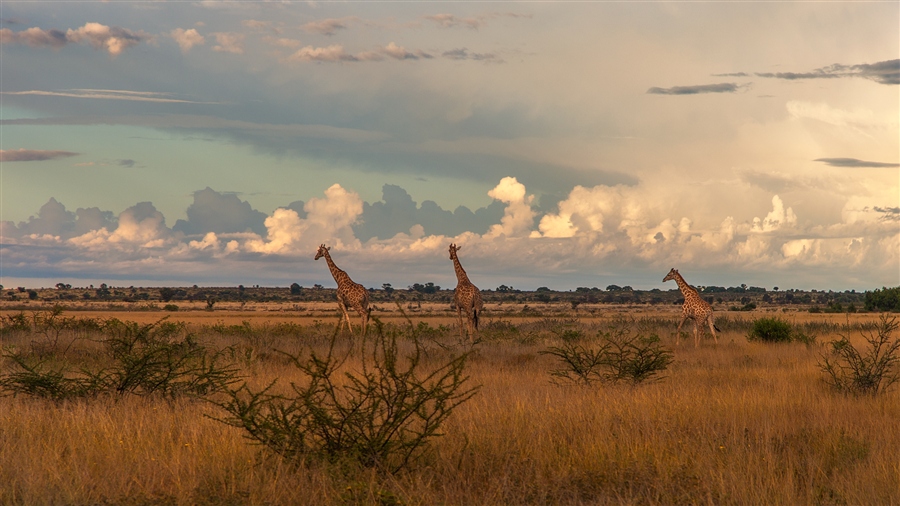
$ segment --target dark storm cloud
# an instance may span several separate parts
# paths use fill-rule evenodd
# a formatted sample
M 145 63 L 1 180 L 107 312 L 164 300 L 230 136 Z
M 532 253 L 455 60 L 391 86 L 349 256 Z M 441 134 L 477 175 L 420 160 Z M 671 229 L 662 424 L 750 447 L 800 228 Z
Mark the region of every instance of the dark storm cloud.
M 27 161 L 42 161 L 74 156 L 80 154 L 66 151 L 50 150 L 37 150 L 19 149 L 17 150 L 0 150 L 0 161 L 6 162 Z
M 852 77 L 859 77 L 872 80 L 881 84 L 894 85 L 900 84 L 900 59 L 895 59 L 869 64 L 846 65 L 836 64 L 806 72 L 755 73 L 757 77 L 791 80 L 820 79 L 826 79 Z
M 454 236 L 467 231 L 483 234 L 494 224 L 501 221 L 506 206 L 502 202 L 496 201 L 489 205 L 474 212 L 463 206 L 459 206 L 455 211 L 444 210 L 433 201 L 425 201 L 419 206 L 403 188 L 386 183 L 383 187 L 383 196 L 382 201 L 371 203 L 364 203 L 363 213 L 358 223 L 353 227 L 355 236 L 364 242 L 372 238 L 387 239 L 399 233 L 409 233 L 411 228 L 417 224 L 423 227 L 425 235 L 443 235 Z
M 747 85 L 739 85 L 735 83 L 720 83 L 716 84 L 683 86 L 678 86 L 667 88 L 652 87 L 648 89 L 646 93 L 651 94 L 674 95 L 689 95 L 711 93 L 733 93 L 738 91 Z
M 189 235 L 201 235 L 211 232 L 219 234 L 245 232 L 249 230 L 264 237 L 267 232 L 265 225 L 266 214 L 253 209 L 248 202 L 240 200 L 237 195 L 220 193 L 208 187 L 203 190 L 194 192 L 194 200 L 187 210 L 188 220 L 177 220 L 172 230 Z
M 814 160 L 814 161 L 826 163 L 828 165 L 838 167 L 855 167 L 878 168 L 885 168 L 900 167 L 900 163 L 889 163 L 868 161 L 851 158 L 822 158 Z

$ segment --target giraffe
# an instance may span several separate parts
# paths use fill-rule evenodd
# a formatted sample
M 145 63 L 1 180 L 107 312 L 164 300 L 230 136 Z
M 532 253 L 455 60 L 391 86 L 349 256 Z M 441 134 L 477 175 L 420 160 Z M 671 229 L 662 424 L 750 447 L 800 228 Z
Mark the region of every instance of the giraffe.
M 483 308 L 483 300 L 479 289 L 471 283 L 465 271 L 458 260 L 457 251 L 462 248 L 452 243 L 449 248 L 450 258 L 453 262 L 458 282 L 454 296 L 454 300 L 457 312 L 460 331 L 460 337 L 464 338 L 463 333 L 464 329 L 463 324 L 463 312 L 465 312 L 467 320 L 467 332 L 473 344 L 478 326 L 478 320 Z
M 687 319 L 693 320 L 694 326 L 695 347 L 699 347 L 699 342 L 701 330 L 701 325 L 708 323 L 711 332 L 717 345 L 716 328 L 714 324 L 712 315 L 713 311 L 711 307 L 700 295 L 696 289 L 689 285 L 675 268 L 672 268 L 663 281 L 675 280 L 684 297 L 684 302 L 682 312 L 682 319 L 676 331 L 676 344 L 680 335 L 680 330 L 682 326 Z
M 361 317 L 362 335 L 366 336 L 367 324 L 369 315 L 368 310 L 368 291 L 361 285 L 352 281 L 347 273 L 336 266 L 331 257 L 329 252 L 330 248 L 326 248 L 325 244 L 321 244 L 314 259 L 317 260 L 324 256 L 332 275 L 337 283 L 337 294 L 338 304 L 343 314 L 341 322 L 341 329 L 345 321 L 351 334 L 353 333 L 352 327 L 347 308 L 349 306 L 355 310 Z

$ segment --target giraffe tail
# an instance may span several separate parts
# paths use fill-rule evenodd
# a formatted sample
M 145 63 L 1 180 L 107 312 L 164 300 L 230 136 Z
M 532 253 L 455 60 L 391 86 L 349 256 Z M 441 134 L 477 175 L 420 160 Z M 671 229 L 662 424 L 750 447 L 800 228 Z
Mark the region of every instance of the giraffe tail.
M 477 309 L 473 307 L 473 316 L 474 326 L 476 330 L 478 329 L 479 313 Z
M 714 323 L 713 326 L 716 332 L 721 332 L 721 331 Z

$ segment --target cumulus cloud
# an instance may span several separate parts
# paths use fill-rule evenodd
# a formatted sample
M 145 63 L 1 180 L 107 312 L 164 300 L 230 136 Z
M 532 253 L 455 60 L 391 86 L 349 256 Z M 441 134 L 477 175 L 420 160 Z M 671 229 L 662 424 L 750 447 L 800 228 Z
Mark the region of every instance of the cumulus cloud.
M 353 233 L 351 226 L 357 221 L 363 210 L 363 202 L 357 193 L 346 190 L 338 184 L 334 184 L 325 191 L 325 198 L 312 198 L 303 206 L 307 214 L 306 218 L 301 218 L 295 210 L 282 208 L 277 210 L 264 223 L 268 231 L 265 239 L 247 241 L 247 249 L 254 252 L 265 253 L 289 253 L 299 248 L 305 250 L 325 241 L 343 248 L 358 248 L 360 243 Z
M 93 22 L 74 30 L 70 29 L 66 31 L 66 39 L 71 42 L 76 43 L 86 43 L 97 49 L 105 49 L 111 56 L 116 56 L 122 53 L 125 49 L 135 46 L 141 42 L 151 38 L 142 32 L 135 32 L 119 27 L 112 27 Z
M 427 200 L 418 205 L 403 188 L 395 185 L 385 184 L 382 189 L 382 201 L 364 204 L 364 209 L 359 221 L 353 226 L 354 234 L 363 242 L 373 239 L 388 239 L 402 233 L 406 233 L 414 227 L 420 226 L 424 235 L 440 235 L 454 237 L 467 231 L 479 234 L 487 232 L 491 225 L 498 223 L 504 215 L 504 205 L 498 199 L 488 206 L 472 211 L 464 206 L 459 206 L 453 211 L 443 209 L 433 201 Z
M 23 44 L 35 47 L 49 47 L 57 49 L 66 46 L 70 41 L 64 32 L 55 29 L 45 30 L 37 27 L 33 27 L 28 29 L 16 32 L 6 28 L 0 29 L 0 43 L 7 44 Z
M 900 163 L 891 163 L 868 161 L 851 158 L 820 158 L 813 161 L 815 161 L 824 163 L 830 166 L 839 167 L 852 167 L 875 168 L 887 168 L 900 167 Z
M 189 52 L 191 48 L 197 45 L 201 45 L 205 44 L 205 37 L 200 34 L 196 29 L 186 29 L 179 28 L 171 31 L 170 35 L 176 42 L 179 46 L 182 52 L 185 53 Z
M 755 73 L 756 76 L 764 78 L 773 78 L 787 80 L 828 79 L 855 77 L 868 79 L 881 84 L 890 85 L 900 84 L 900 59 L 896 59 L 878 62 L 873 64 L 859 64 L 853 65 L 835 64 L 806 72 Z
M 355 61 L 359 61 L 356 57 L 346 52 L 342 45 L 336 44 L 331 46 L 321 47 L 306 46 L 301 48 L 291 55 L 290 59 L 296 61 L 334 62 Z
M 238 233 L 250 231 L 263 236 L 266 232 L 265 222 L 267 215 L 252 208 L 248 202 L 240 200 L 237 195 L 219 193 L 208 187 L 203 190 L 194 192 L 192 204 L 187 209 L 187 220 L 177 220 L 172 229 L 177 232 L 181 232 L 187 235 L 197 235 L 212 232 L 219 234 L 228 233 Z
M 495 224 L 488 231 L 485 237 L 494 238 L 502 236 L 515 237 L 529 235 L 533 228 L 535 213 L 532 208 L 533 195 L 526 195 L 526 188 L 514 177 L 504 177 L 496 187 L 489 191 L 488 195 L 494 199 L 507 204 L 500 224 Z
M 391 42 L 385 46 L 369 51 L 365 51 L 354 54 L 348 53 L 342 45 L 336 44 L 323 47 L 306 46 L 299 49 L 289 57 L 289 60 L 307 62 L 352 62 L 381 61 L 386 59 L 405 60 L 432 59 L 433 55 L 421 50 L 408 50 Z
M 245 40 L 245 35 L 240 33 L 222 32 L 218 32 L 211 35 L 215 37 L 217 44 L 213 46 L 213 50 L 219 52 L 223 52 L 235 54 L 244 54 L 244 49 L 243 45 Z
M 712 93 L 734 93 L 749 86 L 747 85 L 739 85 L 735 83 L 720 83 L 716 84 L 680 86 L 676 86 L 668 88 L 652 87 L 648 89 L 646 93 L 651 94 L 674 95 L 690 95 Z
M 458 48 L 442 52 L 442 57 L 453 60 L 469 60 L 493 62 L 501 62 L 503 61 L 501 57 L 494 53 L 482 53 L 472 52 L 465 48 Z
M 74 156 L 77 156 L 79 153 L 57 150 L 32 150 L 21 148 L 17 150 L 0 150 L 0 161 L 5 162 L 30 161 L 43 161 Z
M 889 194 L 863 195 L 848 205 L 860 211 L 845 215 L 835 223 L 801 220 L 777 193 L 757 202 L 759 217 L 739 220 L 729 215 L 712 219 L 693 205 L 688 209 L 702 214 L 682 214 L 671 200 L 654 197 L 671 191 L 668 182 L 644 183 L 633 186 L 576 187 L 549 212 L 540 217 L 525 186 L 513 177 L 504 177 L 487 194 L 494 199 L 493 223 L 481 234 L 468 229 L 452 235 L 432 226 L 427 219 L 455 219 L 457 214 L 416 202 L 401 188 L 386 184 L 382 203 L 365 204 L 358 194 L 335 183 L 321 197 L 279 208 L 263 219 L 263 228 L 254 230 L 231 225 L 262 216 L 235 196 L 207 189 L 197 192 L 188 219 L 169 230 L 161 213 L 148 201 L 126 209 L 118 217 L 94 207 L 71 212 L 53 198 L 42 206 L 39 213 L 17 226 L 8 222 L 0 223 L 9 275 L 20 275 L 23 269 L 42 270 L 54 276 L 91 272 L 113 272 L 134 277 L 152 272 L 193 285 L 202 271 L 211 279 L 223 279 L 233 273 L 253 272 L 253 279 L 284 283 L 284 264 L 289 261 L 308 282 L 322 282 L 328 274 L 311 261 L 316 246 L 324 242 L 335 247 L 368 285 L 420 281 L 421 272 L 435 273 L 435 283 L 452 282 L 452 273 L 445 255 L 447 243 L 465 244 L 467 270 L 481 282 L 509 284 L 509 276 L 545 286 L 550 278 L 581 284 L 585 276 L 609 275 L 623 279 L 674 266 L 748 275 L 765 270 L 786 280 L 805 268 L 835 267 L 851 280 L 865 279 L 877 286 L 900 266 L 900 235 L 896 230 L 900 209 Z M 380 234 L 365 239 L 363 230 L 378 225 Z M 219 223 L 207 214 L 218 210 L 225 214 Z M 198 226 L 189 236 L 183 233 L 188 224 Z M 543 266 L 539 273 L 532 269 L 538 262 Z
M 772 199 L 773 209 L 763 219 L 757 218 L 753 218 L 752 232 L 768 232 L 791 227 L 796 225 L 797 219 L 791 207 L 785 208 L 783 202 L 777 194 Z

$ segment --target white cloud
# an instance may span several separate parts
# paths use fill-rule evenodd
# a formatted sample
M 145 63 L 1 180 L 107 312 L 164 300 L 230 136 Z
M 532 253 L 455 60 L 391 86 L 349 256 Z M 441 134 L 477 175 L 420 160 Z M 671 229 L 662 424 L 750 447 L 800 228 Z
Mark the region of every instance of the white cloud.
M 752 232 L 770 232 L 786 228 L 790 228 L 796 225 L 797 219 L 791 207 L 785 208 L 783 203 L 777 194 L 772 199 L 773 210 L 767 214 L 765 219 L 753 218 Z
M 514 177 L 504 177 L 497 186 L 488 192 L 488 196 L 507 204 L 501 223 L 493 225 L 484 236 L 492 239 L 501 236 L 514 237 L 527 235 L 532 231 L 535 214 L 531 206 L 534 199 L 533 195 L 526 196 L 526 188 Z
M 181 28 L 171 30 L 170 34 L 173 39 L 178 43 L 183 53 L 187 53 L 194 45 L 201 45 L 205 43 L 205 38 L 195 29 L 190 29 L 186 30 Z
M 215 36 L 217 44 L 213 46 L 213 50 L 219 52 L 225 52 L 235 54 L 244 54 L 244 46 L 245 34 L 237 33 L 218 32 L 213 34 Z
M 313 198 L 303 206 L 308 216 L 302 220 L 295 210 L 280 208 L 264 221 L 268 231 L 267 240 L 249 240 L 246 245 L 248 251 L 264 253 L 291 253 L 299 249 L 304 251 L 322 243 L 334 244 L 340 248 L 359 248 L 360 244 L 353 234 L 351 226 L 363 212 L 363 202 L 357 193 L 347 191 L 337 183 L 325 190 L 325 198 Z
M 110 55 L 115 56 L 119 55 L 125 49 L 137 45 L 141 40 L 145 38 L 142 34 L 121 28 L 115 27 L 111 27 L 95 22 L 90 22 L 75 30 L 69 29 L 66 34 L 67 39 L 77 43 L 83 41 L 98 49 L 106 49 Z

